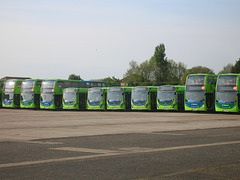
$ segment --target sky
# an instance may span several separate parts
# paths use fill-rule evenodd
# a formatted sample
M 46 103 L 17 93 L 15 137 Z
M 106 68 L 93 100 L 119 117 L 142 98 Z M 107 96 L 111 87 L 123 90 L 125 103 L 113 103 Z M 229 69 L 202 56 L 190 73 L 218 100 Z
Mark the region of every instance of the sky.
M 234 64 L 240 57 L 240 0 L 86 0 L 0 0 L 0 60 L 1 64 L 0 77 L 9 76 L 20 76 L 45 79 L 57 78 L 66 80 L 70 74 L 80 75 L 82 79 L 87 80 L 100 79 L 113 76 L 121 79 L 129 67 L 129 62 L 135 59 L 139 64 L 153 57 L 155 47 L 163 43 L 165 47 L 167 58 L 178 62 L 182 62 L 189 68 L 196 66 L 206 66 L 218 73 L 229 63 Z

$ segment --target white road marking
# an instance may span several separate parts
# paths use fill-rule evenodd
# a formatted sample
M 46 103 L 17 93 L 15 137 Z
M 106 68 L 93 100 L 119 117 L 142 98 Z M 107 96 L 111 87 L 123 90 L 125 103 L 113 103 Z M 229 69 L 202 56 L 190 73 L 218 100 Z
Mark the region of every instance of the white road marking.
M 48 149 L 57 150 L 69 151 L 80 152 L 95 153 L 103 154 L 114 153 L 119 153 L 119 151 L 108 150 L 98 149 L 81 148 L 71 147 L 59 147 L 57 148 L 50 148 Z
M 27 161 L 23 162 L 11 163 L 0 164 L 0 168 L 16 167 L 21 166 L 35 165 L 40 164 L 53 163 L 71 161 L 81 160 L 97 158 L 104 157 L 127 155 L 146 153 L 160 152 L 176 150 L 189 149 L 205 147 L 217 146 L 226 145 L 236 144 L 240 144 L 240 141 L 231 141 L 229 142 L 223 142 L 207 144 L 190 145 L 184 146 L 169 147 L 163 148 L 148 148 L 132 147 L 121 149 L 119 149 L 120 151 L 102 150 L 95 149 L 81 148 L 72 148 L 66 147 L 54 148 L 52 149 L 59 150 L 64 150 L 64 148 L 69 151 L 71 148 L 71 150 L 75 149 L 78 152 L 82 150 L 82 152 L 103 152 L 103 154 L 90 155 L 84 156 L 80 156 L 63 158 L 53 159 L 42 160 L 34 161 Z M 124 151 L 121 150 L 126 150 Z

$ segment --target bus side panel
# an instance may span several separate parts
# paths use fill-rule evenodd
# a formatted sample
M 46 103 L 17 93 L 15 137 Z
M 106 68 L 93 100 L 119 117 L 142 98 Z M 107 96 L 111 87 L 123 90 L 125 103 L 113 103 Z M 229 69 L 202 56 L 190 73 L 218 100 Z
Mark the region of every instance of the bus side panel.
M 62 107 L 62 95 L 55 95 L 54 98 L 54 103 L 57 109 L 63 108 Z
M 209 111 L 213 111 L 214 109 L 214 105 L 213 107 L 214 103 L 214 97 L 213 93 L 206 93 L 206 102 L 207 110 Z
M 104 103 L 103 101 L 104 108 L 102 109 L 106 110 L 107 108 L 107 93 L 105 91 L 103 95 L 105 97 L 103 99 Z
M 14 94 L 14 104 L 16 107 L 20 107 L 20 94 Z
M 240 112 L 240 94 L 237 94 L 237 103 L 236 101 L 237 105 L 237 112 Z
M 177 101 L 178 106 L 178 110 L 180 111 L 184 111 L 184 92 L 179 92 L 178 95 L 177 100 L 178 98 L 178 103 Z
M 86 110 L 87 104 L 87 93 L 79 93 L 79 109 L 82 110 Z
M 0 93 L 0 107 L 2 107 L 2 93 Z
M 125 103 L 124 101 L 126 109 L 128 111 L 132 110 L 131 109 L 131 93 L 130 92 L 126 92 L 125 95 Z
M 156 101 L 157 93 L 155 92 L 151 92 L 151 109 L 152 111 L 156 111 L 157 109 L 157 103 L 156 105 L 157 102 Z
M 35 108 L 40 108 L 40 94 L 34 94 L 34 100 Z

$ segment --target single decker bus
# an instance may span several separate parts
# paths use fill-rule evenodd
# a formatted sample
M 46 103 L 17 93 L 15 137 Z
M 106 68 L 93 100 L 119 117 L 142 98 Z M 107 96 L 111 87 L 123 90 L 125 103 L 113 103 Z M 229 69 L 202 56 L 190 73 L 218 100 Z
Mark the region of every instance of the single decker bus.
M 152 111 L 156 111 L 156 103 L 157 91 L 157 87 L 151 86 L 141 86 L 137 87 L 133 87 L 132 89 L 131 106 L 131 110 L 141 110 Z
M 157 100 L 157 110 L 162 110 L 179 111 L 183 111 L 184 109 L 184 102 L 185 86 L 171 85 L 166 85 L 158 87 Z
M 215 111 L 220 112 L 239 112 L 240 104 L 240 82 L 239 84 L 240 78 L 240 74 L 220 74 L 217 80 L 216 94 Z
M 86 110 L 87 98 L 88 89 L 86 88 L 67 88 L 63 90 L 63 100 L 62 105 L 63 103 L 63 109 L 66 110 Z
M 14 79 L 10 79 L 12 80 L 7 80 L 5 81 L 3 89 L 2 104 L 3 107 L 14 108 L 19 108 L 20 106 L 20 93 L 22 82 L 24 80 Z
M 40 92 L 41 88 L 42 80 L 38 79 L 27 79 L 22 82 L 21 91 L 21 96 L 20 107 L 22 108 L 26 108 L 39 109 L 40 107 Z
M 88 110 L 106 110 L 106 100 L 107 88 L 91 88 L 89 89 L 88 90 L 87 107 Z
M 215 92 L 217 76 L 216 75 L 208 74 L 191 74 L 189 75 L 188 75 L 186 80 L 185 99 L 185 111 L 214 111 L 215 107 Z
M 112 88 L 108 88 L 107 93 L 107 110 L 121 110 L 130 111 L 131 109 L 131 94 L 132 88 L 130 87 L 110 87 Z

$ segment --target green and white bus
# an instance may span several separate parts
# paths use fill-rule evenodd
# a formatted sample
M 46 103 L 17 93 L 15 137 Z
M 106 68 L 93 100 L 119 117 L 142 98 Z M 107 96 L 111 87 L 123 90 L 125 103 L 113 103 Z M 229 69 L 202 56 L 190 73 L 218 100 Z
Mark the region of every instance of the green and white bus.
M 215 107 L 215 92 L 217 77 L 216 75 L 208 74 L 192 74 L 188 76 L 186 80 L 185 99 L 185 111 L 214 111 Z
M 149 86 L 143 87 L 145 86 L 140 87 L 141 86 L 137 87 L 133 87 L 132 89 L 131 106 L 131 110 L 141 110 L 152 111 L 156 111 L 156 106 L 157 90 L 158 88 L 153 86 Z
M 157 110 L 158 110 L 183 111 L 184 109 L 184 102 L 185 86 L 171 85 L 166 85 L 158 87 L 157 100 Z
M 7 80 L 5 81 L 3 89 L 2 104 L 3 107 L 14 108 L 19 108 L 20 106 L 20 97 L 21 91 L 20 93 L 22 82 L 24 80 L 20 80 L 12 79 L 11 80 Z
M 3 88 L 5 80 L 0 80 L 0 107 L 2 107 L 2 102 Z
M 42 82 L 41 93 L 40 108 L 43 109 L 62 109 L 62 103 L 63 89 L 68 88 L 82 88 L 101 87 L 105 87 L 107 86 L 106 82 L 98 81 L 90 81 L 72 80 L 50 79 L 51 80 L 45 80 Z
M 88 89 L 86 88 L 67 88 L 63 90 L 63 100 L 62 105 L 63 103 L 63 109 L 66 110 L 86 110 L 87 101 L 87 97 Z
M 88 110 L 106 110 L 106 100 L 107 88 L 91 88 L 89 89 L 88 90 L 87 107 Z
M 220 74 L 217 80 L 216 94 L 215 111 L 218 112 L 239 112 L 240 104 L 240 74 Z
M 38 79 L 27 79 L 22 82 L 21 91 L 21 96 L 20 107 L 22 108 L 26 108 L 39 109 L 40 107 L 40 92 L 41 88 L 42 80 Z
M 130 111 L 131 109 L 131 94 L 132 88 L 128 87 L 110 87 L 112 88 L 108 88 L 107 93 L 107 110 L 121 110 Z

